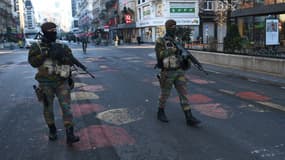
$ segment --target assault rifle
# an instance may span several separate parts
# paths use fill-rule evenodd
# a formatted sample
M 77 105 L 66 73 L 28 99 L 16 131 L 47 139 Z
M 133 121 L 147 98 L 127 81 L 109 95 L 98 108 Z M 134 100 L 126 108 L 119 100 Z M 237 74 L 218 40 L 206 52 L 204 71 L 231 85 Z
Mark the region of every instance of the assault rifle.
M 51 43 L 50 53 L 53 53 L 49 56 L 53 59 L 57 59 L 60 62 L 66 63 L 66 62 L 71 65 L 74 66 L 74 65 L 80 68 L 88 74 L 93 78 L 95 79 L 95 76 L 86 69 L 88 68 L 81 63 L 71 54 L 66 53 L 66 52 L 61 45 L 62 44 L 56 43 Z
M 75 58 L 71 55 L 70 57 L 69 55 L 69 57 L 71 61 L 72 65 L 75 65 L 80 68 L 88 74 L 94 79 L 95 79 L 95 76 L 86 69 L 88 68 L 81 63 Z
M 203 66 L 202 65 L 191 53 L 178 43 L 174 41 L 171 37 L 163 37 L 166 39 L 172 41 L 177 48 L 181 51 L 182 56 L 184 56 L 188 59 L 190 59 L 194 66 L 199 70 L 203 72 L 207 75 L 208 75 L 208 72 L 204 70 Z

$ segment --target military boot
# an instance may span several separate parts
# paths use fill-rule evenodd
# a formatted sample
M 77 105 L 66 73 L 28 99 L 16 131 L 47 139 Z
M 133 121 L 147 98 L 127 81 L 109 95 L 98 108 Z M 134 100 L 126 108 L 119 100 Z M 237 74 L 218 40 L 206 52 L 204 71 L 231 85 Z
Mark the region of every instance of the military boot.
M 53 125 L 48 125 L 49 129 L 49 140 L 54 141 L 57 139 L 57 130 L 55 124 L 51 124 Z
M 191 110 L 187 110 L 185 111 L 184 112 L 185 116 L 187 125 L 192 126 L 196 126 L 202 122 L 193 116 Z
M 74 135 L 74 131 L 73 127 L 69 127 L 67 128 L 66 129 L 66 138 L 67 136 L 66 143 L 69 145 L 73 145 L 71 144 L 79 141 L 80 141 L 80 138 L 79 137 Z
M 168 123 L 169 121 L 166 115 L 165 116 L 164 108 L 159 108 L 158 112 L 157 113 L 157 119 L 163 122 Z

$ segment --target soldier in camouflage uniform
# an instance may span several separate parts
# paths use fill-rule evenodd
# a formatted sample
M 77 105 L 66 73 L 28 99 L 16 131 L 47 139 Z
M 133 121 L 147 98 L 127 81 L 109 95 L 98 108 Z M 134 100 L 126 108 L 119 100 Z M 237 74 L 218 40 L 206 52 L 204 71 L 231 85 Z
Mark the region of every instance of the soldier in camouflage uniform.
M 175 39 L 176 21 L 171 19 L 166 21 L 165 25 L 166 29 L 166 33 L 164 37 L 157 38 L 155 45 L 155 49 L 157 60 L 157 67 L 161 69 L 159 78 L 161 91 L 159 99 L 159 106 L 157 114 L 158 121 L 159 120 L 166 123 L 169 121 L 166 115 L 164 110 L 166 102 L 170 94 L 173 85 L 174 85 L 179 95 L 180 103 L 185 115 L 187 125 L 194 126 L 199 125 L 200 121 L 192 115 L 190 106 L 187 97 L 187 81 L 185 75 L 185 68 L 181 66 L 182 59 L 181 52 L 176 46 L 173 42 Z
M 41 27 L 43 34 L 41 41 L 32 45 L 29 51 L 28 61 L 33 67 L 38 69 L 35 79 L 39 82 L 39 88 L 40 92 L 43 96 L 43 105 L 44 103 L 43 112 L 44 118 L 49 128 L 49 138 L 52 142 L 57 139 L 57 130 L 55 124 L 53 108 L 54 100 L 55 96 L 57 97 L 62 111 L 63 122 L 66 129 L 67 144 L 71 144 L 79 141 L 79 137 L 74 135 L 73 126 L 73 118 L 70 106 L 71 100 L 71 87 L 69 81 L 71 77 L 70 63 L 68 61 L 67 55 L 73 56 L 72 55 L 71 49 L 67 46 L 56 42 L 56 37 L 57 33 L 55 24 L 51 22 L 45 22 Z

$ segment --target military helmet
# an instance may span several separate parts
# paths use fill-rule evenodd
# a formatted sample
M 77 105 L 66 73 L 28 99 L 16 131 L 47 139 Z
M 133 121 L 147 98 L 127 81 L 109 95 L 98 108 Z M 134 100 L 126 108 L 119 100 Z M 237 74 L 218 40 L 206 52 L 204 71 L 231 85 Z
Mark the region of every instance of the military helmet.
M 42 32 L 48 32 L 53 29 L 56 29 L 56 24 L 52 22 L 46 22 L 42 24 L 41 27 Z
M 165 26 L 166 28 L 170 28 L 174 25 L 176 25 L 176 21 L 172 19 L 170 19 L 165 22 Z

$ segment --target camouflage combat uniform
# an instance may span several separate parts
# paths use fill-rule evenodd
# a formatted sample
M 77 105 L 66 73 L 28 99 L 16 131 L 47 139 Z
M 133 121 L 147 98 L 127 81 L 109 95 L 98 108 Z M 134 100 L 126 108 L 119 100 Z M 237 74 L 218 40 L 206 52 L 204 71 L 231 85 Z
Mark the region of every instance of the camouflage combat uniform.
M 28 60 L 30 64 L 34 67 L 38 69 L 38 71 L 35 77 L 35 79 L 39 82 L 39 86 L 43 91 L 46 96 L 47 104 L 44 104 L 44 117 L 47 124 L 50 125 L 55 123 L 54 116 L 53 108 L 54 100 L 55 96 L 57 96 L 61 109 L 62 110 L 64 126 L 66 127 L 73 126 L 73 121 L 72 123 L 73 118 L 72 113 L 70 107 L 71 99 L 70 95 L 71 89 L 68 82 L 68 78 L 64 78 L 59 75 L 54 73 L 50 74 L 48 72 L 47 68 L 43 67 L 43 62 L 50 58 L 43 53 L 44 52 L 48 52 L 50 45 L 51 44 L 42 42 L 38 44 L 34 43 L 31 47 L 29 51 L 29 55 Z M 68 54 L 72 54 L 70 48 L 65 45 L 61 45 Z
M 35 79 L 39 82 L 39 87 L 34 86 L 38 99 L 44 104 L 43 111 L 45 120 L 49 128 L 49 140 L 53 141 L 57 139 L 57 131 L 55 123 L 53 108 L 54 100 L 55 96 L 57 97 L 61 108 L 64 125 L 66 129 L 66 142 L 69 146 L 76 142 L 80 141 L 79 136 L 74 136 L 74 129 L 73 118 L 70 106 L 71 102 L 71 89 L 73 82 L 71 78 L 71 67 L 73 63 L 71 59 L 74 58 L 72 54 L 71 49 L 67 46 L 62 44 L 56 43 L 57 33 L 56 24 L 52 22 L 46 22 L 41 25 L 41 27 L 43 34 L 41 38 L 41 43 L 34 43 L 29 51 L 28 61 L 33 67 L 38 69 Z M 40 33 L 37 35 L 41 35 Z
M 160 90 L 159 105 L 157 115 L 158 120 L 164 122 L 168 122 L 168 118 L 166 116 L 164 110 L 166 103 L 171 91 L 173 84 L 176 89 L 178 93 L 180 101 L 180 104 L 184 112 L 186 119 L 187 124 L 191 126 L 195 126 L 201 122 L 193 116 L 191 110 L 187 96 L 187 80 L 185 76 L 185 68 L 182 62 L 190 61 L 184 58 L 183 58 L 181 53 L 182 51 L 177 48 L 177 42 L 175 42 L 176 20 L 167 20 L 165 24 L 166 29 L 166 33 L 164 37 L 157 38 L 155 45 L 155 49 L 157 61 L 157 67 L 161 69 L 159 76 L 160 86 L 161 92 Z
M 180 99 L 180 103 L 183 110 L 189 110 L 190 106 L 187 97 L 187 81 L 185 77 L 185 72 L 181 67 L 178 61 L 177 63 L 177 67 L 173 68 L 162 68 L 160 74 L 160 81 L 161 93 L 159 99 L 159 107 L 161 108 L 165 108 L 165 105 L 167 100 L 169 96 L 173 85 L 176 89 L 178 93 Z M 175 46 L 171 41 L 168 41 L 163 38 L 158 38 L 155 45 L 155 51 L 158 53 L 159 59 L 164 59 L 171 56 L 176 56 L 177 58 L 177 50 L 178 50 Z M 168 45 L 165 44 L 168 43 Z

